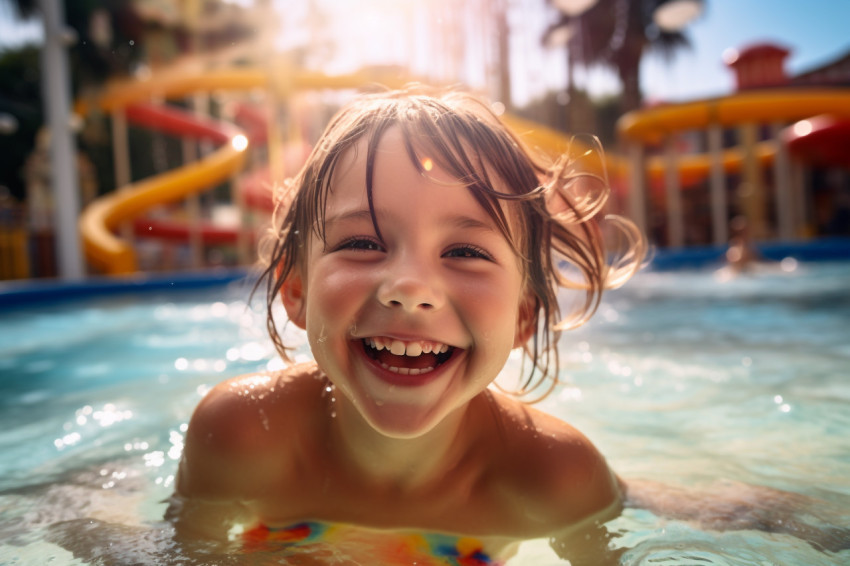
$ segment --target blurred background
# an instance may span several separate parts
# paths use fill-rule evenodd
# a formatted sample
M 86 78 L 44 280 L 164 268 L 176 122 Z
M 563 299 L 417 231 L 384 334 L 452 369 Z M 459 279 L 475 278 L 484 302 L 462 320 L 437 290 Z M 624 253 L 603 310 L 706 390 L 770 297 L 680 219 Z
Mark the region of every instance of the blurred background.
M 479 94 L 539 151 L 551 154 L 585 148 L 572 136 L 597 136 L 606 152 L 600 163 L 612 187 L 611 211 L 632 217 L 658 248 L 721 248 L 742 231 L 754 244 L 850 236 L 850 3 L 829 1 L 609 0 L 0 0 L 0 279 L 65 278 L 248 265 L 270 214 L 273 187 L 297 171 L 328 119 L 342 103 L 374 84 L 398 86 L 414 81 L 461 86 Z

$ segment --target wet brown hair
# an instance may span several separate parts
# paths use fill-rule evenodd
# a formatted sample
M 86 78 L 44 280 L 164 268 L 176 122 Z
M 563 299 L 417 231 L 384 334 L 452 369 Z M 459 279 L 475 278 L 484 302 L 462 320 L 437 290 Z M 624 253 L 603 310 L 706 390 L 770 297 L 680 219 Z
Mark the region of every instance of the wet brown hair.
M 531 364 L 516 394 L 523 395 L 547 382 L 542 399 L 558 381 L 558 358 L 557 343 L 561 330 L 581 324 L 597 310 L 603 289 L 620 285 L 638 269 L 645 253 L 644 240 L 631 222 L 609 215 L 605 220 L 626 235 L 626 251 L 617 258 L 609 259 L 598 219 L 610 192 L 603 172 L 578 172 L 574 159 L 566 155 L 552 163 L 534 155 L 482 100 L 466 93 L 415 88 L 364 95 L 336 113 L 298 175 L 277 191 L 272 230 L 261 254 L 266 266 L 257 285 L 266 284 L 268 332 L 282 358 L 291 361 L 273 316 L 273 306 L 287 277 L 295 270 L 307 271 L 306 258 L 311 232 L 324 242 L 324 219 L 335 168 L 346 151 L 365 139 L 366 149 L 366 193 L 377 238 L 381 238 L 372 196 L 375 152 L 382 135 L 391 127 L 399 127 L 412 163 L 426 176 L 422 158 L 425 154 L 466 188 L 498 227 L 519 258 L 529 298 L 524 316 L 535 330 L 523 350 Z M 560 287 L 582 290 L 584 299 L 569 316 L 562 320 L 557 295 Z

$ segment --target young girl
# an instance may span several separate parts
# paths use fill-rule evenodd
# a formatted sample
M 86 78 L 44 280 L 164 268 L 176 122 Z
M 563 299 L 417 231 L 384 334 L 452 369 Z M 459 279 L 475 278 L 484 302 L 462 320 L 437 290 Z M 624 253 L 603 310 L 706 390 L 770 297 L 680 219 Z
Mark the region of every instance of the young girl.
M 371 94 L 344 108 L 332 121 L 299 175 L 283 194 L 267 270 L 269 331 L 283 358 L 290 360 L 271 311 L 279 296 L 291 323 L 305 330 L 315 361 L 272 372 L 237 377 L 215 387 L 199 404 L 188 429 L 172 510 L 179 533 L 232 541 L 245 549 L 288 553 L 294 563 L 431 564 L 497 564 L 509 558 L 519 540 L 550 536 L 558 553 L 574 563 L 605 564 L 606 542 L 601 524 L 621 512 L 624 488 L 591 442 L 573 427 L 491 387 L 514 348 L 522 349 L 528 362 L 519 395 L 541 386 L 545 394 L 557 380 L 559 329 L 584 321 L 595 310 L 603 289 L 621 284 L 641 265 L 644 241 L 629 222 L 615 217 L 605 219 L 627 236 L 627 252 L 612 264 L 598 219 L 607 195 L 605 183 L 595 174 L 576 174 L 568 158 L 544 167 L 483 103 L 465 94 L 412 91 Z M 561 287 L 583 298 L 575 312 L 560 313 L 556 295 Z

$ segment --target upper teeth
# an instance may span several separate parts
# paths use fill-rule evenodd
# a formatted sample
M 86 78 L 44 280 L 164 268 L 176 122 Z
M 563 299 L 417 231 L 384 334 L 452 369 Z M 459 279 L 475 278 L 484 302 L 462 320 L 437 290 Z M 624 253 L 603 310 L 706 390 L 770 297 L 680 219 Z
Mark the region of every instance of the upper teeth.
M 367 343 L 373 348 L 377 350 L 388 349 L 393 355 L 405 355 L 413 357 L 417 357 L 424 353 L 444 353 L 448 351 L 449 345 L 427 341 L 413 341 L 409 342 L 382 337 L 366 338 Z

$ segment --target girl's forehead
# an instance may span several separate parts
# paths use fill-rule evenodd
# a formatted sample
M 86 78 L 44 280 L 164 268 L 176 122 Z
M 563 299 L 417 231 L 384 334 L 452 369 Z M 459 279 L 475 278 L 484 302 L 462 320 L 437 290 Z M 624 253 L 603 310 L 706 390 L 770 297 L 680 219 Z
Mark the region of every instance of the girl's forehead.
M 438 186 L 449 186 L 463 188 L 465 183 L 445 169 L 441 163 L 444 159 L 435 150 L 408 142 L 401 127 L 393 126 L 386 130 L 375 143 L 368 137 L 364 136 L 342 154 L 331 179 L 327 204 L 328 208 L 334 208 L 344 201 L 350 206 L 358 202 L 369 209 L 369 191 L 372 191 L 376 198 L 388 188 L 421 177 Z M 371 165 L 371 187 L 367 188 L 367 171 Z
M 343 180 L 358 180 L 365 189 L 367 169 L 370 161 L 374 172 L 400 165 L 401 161 L 412 164 L 425 176 L 436 183 L 469 185 L 474 178 L 487 179 L 492 189 L 498 192 L 510 192 L 499 177 L 495 174 L 487 156 L 480 153 L 467 141 L 460 142 L 457 147 L 449 147 L 445 140 L 417 138 L 413 133 L 398 125 L 394 125 L 377 134 L 368 132 L 343 152 L 334 170 L 331 182 L 332 191 Z M 370 156 L 370 146 L 374 147 Z
M 449 156 L 431 144 L 410 140 L 409 145 L 402 127 L 392 126 L 385 131 L 374 144 L 366 135 L 343 152 L 333 172 L 322 214 L 323 225 L 342 218 L 371 218 L 371 212 L 379 216 L 404 190 L 389 193 L 394 187 L 403 189 L 406 184 L 413 185 L 424 179 L 433 190 L 426 198 L 439 199 L 447 209 L 465 202 L 481 223 L 492 225 L 510 241 L 516 243 L 518 236 L 516 228 L 522 224 L 516 203 L 492 196 L 488 191 L 509 192 L 502 181 L 491 171 L 450 171 L 445 164 L 450 159 L 461 161 L 457 156 Z M 367 169 L 372 159 L 372 185 L 367 187 Z M 478 159 L 466 155 L 462 161 L 474 164 Z M 416 194 L 406 201 L 406 206 L 415 206 Z M 487 179 L 487 190 L 483 187 L 482 179 Z M 370 156 L 370 144 L 374 149 Z

